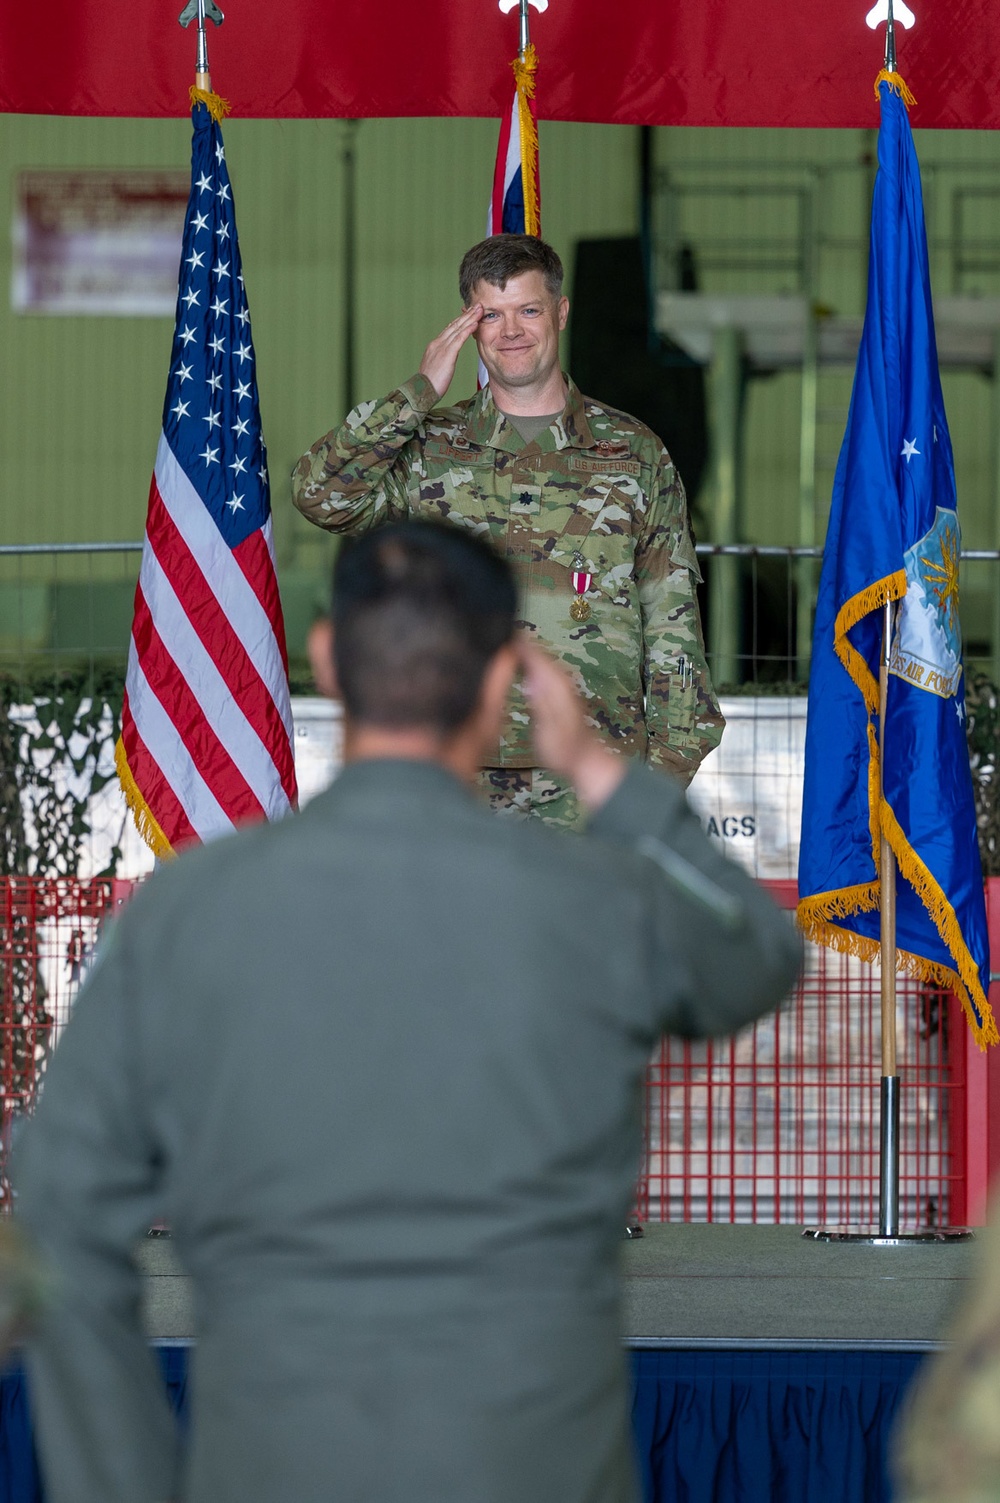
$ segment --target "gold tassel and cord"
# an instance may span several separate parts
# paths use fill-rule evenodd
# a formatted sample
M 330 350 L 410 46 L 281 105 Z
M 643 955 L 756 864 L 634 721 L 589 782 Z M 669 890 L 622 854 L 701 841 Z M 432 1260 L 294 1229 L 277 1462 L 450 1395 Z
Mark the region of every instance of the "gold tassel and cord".
M 222 120 L 231 112 L 230 102 L 212 91 L 199 88 L 197 85 L 192 85 L 189 90 L 190 103 L 192 108 L 199 103 L 204 104 L 215 121 L 221 124 Z
M 538 142 L 537 127 L 529 102 L 534 98 L 538 61 L 535 45 L 528 43 L 523 56 L 515 59 L 512 64 L 516 87 L 521 147 L 522 184 L 525 214 L 525 234 L 540 236 L 540 208 L 537 185 Z
M 875 100 L 879 102 L 879 85 L 885 81 L 889 86 L 902 100 L 907 109 L 915 106 L 917 102 L 901 75 L 895 71 L 891 72 L 883 68 L 877 76 L 874 85 Z

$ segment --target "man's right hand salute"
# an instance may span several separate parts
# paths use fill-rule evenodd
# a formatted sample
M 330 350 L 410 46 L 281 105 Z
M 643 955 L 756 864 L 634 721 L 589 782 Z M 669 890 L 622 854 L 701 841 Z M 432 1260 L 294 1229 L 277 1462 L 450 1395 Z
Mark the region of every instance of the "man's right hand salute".
M 483 315 L 482 303 L 475 303 L 449 324 L 426 348 L 419 370 L 432 384 L 439 400 L 443 399 L 453 379 L 460 351 L 477 327 Z

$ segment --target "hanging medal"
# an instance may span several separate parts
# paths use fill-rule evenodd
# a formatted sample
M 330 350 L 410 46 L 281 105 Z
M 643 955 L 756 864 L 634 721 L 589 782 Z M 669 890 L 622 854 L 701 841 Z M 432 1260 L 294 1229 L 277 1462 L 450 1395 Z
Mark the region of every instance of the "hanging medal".
M 570 614 L 575 621 L 581 622 L 587 620 L 590 615 L 590 603 L 584 598 L 591 587 L 593 577 L 591 573 L 579 570 L 572 573 L 572 580 L 575 596 L 570 607 Z

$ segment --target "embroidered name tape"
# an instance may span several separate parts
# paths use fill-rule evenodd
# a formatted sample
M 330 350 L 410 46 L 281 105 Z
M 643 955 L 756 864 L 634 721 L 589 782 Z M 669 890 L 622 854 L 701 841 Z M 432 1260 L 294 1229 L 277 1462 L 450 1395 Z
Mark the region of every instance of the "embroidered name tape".
M 570 466 L 574 470 L 592 474 L 616 475 L 620 474 L 639 475 L 641 467 L 639 461 L 628 458 L 590 457 L 574 456 Z

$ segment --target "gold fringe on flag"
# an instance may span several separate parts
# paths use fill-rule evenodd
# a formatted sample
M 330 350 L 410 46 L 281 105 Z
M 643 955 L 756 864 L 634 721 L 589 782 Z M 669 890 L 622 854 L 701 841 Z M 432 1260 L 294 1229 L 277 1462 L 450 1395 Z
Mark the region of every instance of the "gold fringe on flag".
M 899 870 L 916 892 L 941 938 L 956 962 L 957 976 L 949 969 L 915 957 L 920 962 L 916 973 L 933 982 L 941 974 L 952 978 L 945 983 L 958 995 L 979 1048 L 1000 1042 L 992 1010 L 981 985 L 978 969 L 966 945 L 955 911 L 940 886 L 907 839 L 890 805 L 883 797 L 880 803 L 880 817 L 882 829 L 895 857 Z M 982 1021 L 977 1025 L 973 1004 Z
M 864 702 L 871 713 L 877 714 L 879 701 L 878 684 L 864 658 L 854 647 L 847 636 L 848 632 L 866 616 L 895 600 L 901 599 L 906 595 L 907 583 L 905 570 L 899 570 L 867 587 L 848 599 L 839 609 L 834 625 L 834 646 L 838 657 L 863 696 Z
M 533 44 L 529 43 L 523 55 L 515 59 L 511 65 L 514 73 L 517 94 L 521 149 L 522 184 L 525 214 L 525 234 L 540 236 L 540 208 L 538 188 L 538 141 L 537 126 L 530 104 L 534 97 L 538 62 L 537 52 Z
M 867 728 L 869 759 L 868 781 L 869 829 L 872 848 L 872 859 L 876 871 L 880 871 L 881 837 L 879 814 L 882 783 L 880 761 L 880 750 L 873 720 L 869 718 Z
M 882 797 L 881 751 L 872 717 L 878 715 L 879 687 L 867 663 L 846 635 L 863 617 L 906 595 L 906 571 L 897 571 L 852 596 L 839 610 L 834 626 L 834 645 L 838 656 L 864 700 L 869 713 L 867 732 L 869 758 L 868 773 L 869 822 L 874 870 L 879 871 L 881 838 L 884 833 L 901 874 L 917 894 L 941 939 L 956 961 L 955 969 L 897 948 L 896 969 L 927 983 L 952 991 L 960 999 L 979 1050 L 1000 1042 L 1000 1036 L 975 963 L 965 943 L 955 912 L 942 889 L 907 839 L 890 804 Z M 870 962 L 880 960 L 880 941 L 840 927 L 836 921 L 879 908 L 881 883 L 876 875 L 875 881 L 804 897 L 797 906 L 798 925 L 810 940 Z
M 172 857 L 175 853 L 148 806 L 132 775 L 123 741 L 119 737 L 115 750 L 115 764 L 123 794 L 140 836 L 158 858 Z
M 899 846 L 889 837 L 900 871 L 914 887 L 945 943 L 957 957 L 957 970 L 896 947 L 896 970 L 952 993 L 960 1000 L 977 1047 L 984 1053 L 988 1045 L 1000 1043 L 1000 1037 L 992 1010 L 979 982 L 976 966 L 962 939 L 957 919 L 939 886 L 899 831 Z M 801 898 L 797 907 L 797 924 L 807 939 L 873 964 L 881 957 L 881 941 L 841 927 L 838 921 L 879 908 L 880 882 L 874 882 Z M 884 805 L 888 829 L 900 830 L 891 809 Z M 981 1024 L 976 1021 L 975 1009 L 980 1013 Z
M 915 106 L 917 102 L 901 75 L 895 71 L 891 72 L 883 68 L 877 76 L 874 85 L 875 100 L 879 102 L 879 84 L 885 81 L 889 86 L 902 100 L 907 109 Z
M 804 898 L 798 905 L 797 923 L 805 936 L 812 941 L 871 963 L 879 962 L 881 950 L 880 941 L 839 927 L 835 921 L 862 911 L 873 911 L 879 904 L 879 887 L 877 883 Z M 977 985 L 976 1003 L 983 1021 L 981 1028 L 976 1022 L 967 987 L 961 975 L 953 969 L 897 948 L 896 955 L 896 971 L 943 990 L 950 991 L 960 999 L 978 1049 L 984 1053 L 988 1045 L 1000 1042 L 992 1010 Z M 860 895 L 865 901 L 856 901 L 854 895 Z
M 204 104 L 215 121 L 221 124 L 222 120 L 231 112 L 230 102 L 211 91 L 192 85 L 189 90 L 190 103 L 192 108 L 198 103 Z

